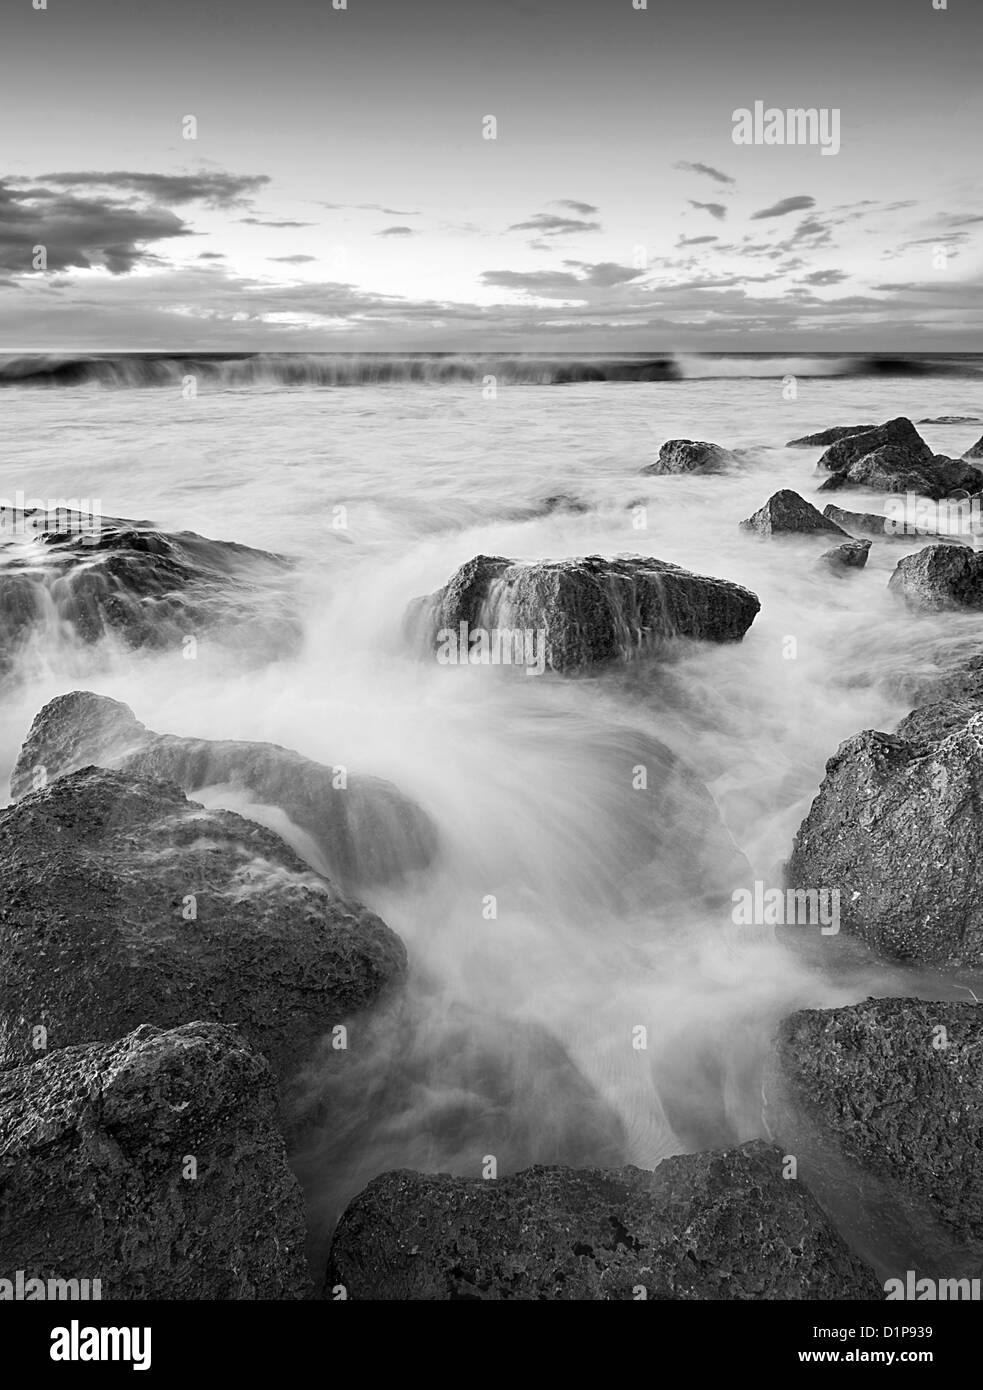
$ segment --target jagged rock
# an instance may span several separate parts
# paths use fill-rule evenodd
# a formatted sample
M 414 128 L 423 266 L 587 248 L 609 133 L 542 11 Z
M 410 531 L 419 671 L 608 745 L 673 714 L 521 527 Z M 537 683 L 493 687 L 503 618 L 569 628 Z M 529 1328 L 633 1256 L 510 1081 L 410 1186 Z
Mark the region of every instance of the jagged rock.
M 935 742 L 965 724 L 977 713 L 983 713 L 983 656 L 970 658 L 924 682 L 913 694 L 918 704 L 899 725 L 895 731 L 898 736 L 913 741 L 927 738 Z
M 965 452 L 962 457 L 970 460 L 983 459 L 983 435 L 982 437 Z
M 331 875 L 347 888 L 400 880 L 410 870 L 428 865 L 437 851 L 437 832 L 426 813 L 392 784 L 376 777 L 348 774 L 338 785 L 334 770 L 275 744 L 193 738 L 155 734 L 138 721 L 129 706 L 92 692 L 75 691 L 50 701 L 36 716 L 11 776 L 11 792 L 15 800 L 31 790 L 41 768 L 49 781 L 84 766 L 94 765 L 173 782 L 189 795 L 211 786 L 225 786 L 248 793 L 253 800 L 282 808 L 293 822 L 312 837 Z
M 866 565 L 872 542 L 868 539 L 851 541 L 823 553 L 820 558 L 820 562 L 837 571 L 860 569 Z
M 866 432 L 877 427 L 872 424 L 858 424 L 860 425 L 832 427 L 822 431 L 786 442 L 785 447 L 805 447 L 828 446 L 853 435 Z
M 978 869 L 983 856 L 983 820 L 976 811 L 983 794 L 983 714 L 971 713 L 962 723 L 951 712 L 932 707 L 911 714 L 904 733 L 894 735 L 867 730 L 844 742 L 826 765 L 826 777 L 798 832 L 785 870 L 788 887 L 839 890 L 840 927 L 890 959 L 954 966 L 983 965 L 983 880 Z
M 803 1185 L 782 1179 L 782 1151 L 756 1141 L 737 1148 L 667 1158 L 656 1170 L 536 1167 L 494 1180 L 395 1171 L 376 1178 L 348 1207 L 335 1233 L 326 1283 L 327 1297 L 341 1284 L 351 1299 L 395 1301 L 507 1300 L 634 1300 L 643 1288 L 649 1300 L 875 1299 L 883 1295 L 871 1271 L 852 1254 Z
M 459 640 L 462 623 L 469 634 L 478 631 L 488 634 L 545 633 L 545 666 L 556 673 L 569 673 L 659 649 L 675 637 L 720 642 L 741 640 L 761 606 L 755 594 L 729 581 L 694 574 L 675 565 L 651 557 L 584 558 L 521 564 L 502 557 L 481 556 L 464 563 L 444 588 L 412 605 L 408 616 L 423 649 L 442 659 L 452 646 L 454 659 L 466 662 L 468 653 Z
M 889 589 L 902 598 L 909 607 L 929 611 L 941 611 L 946 609 L 983 607 L 983 554 L 964 546 L 934 544 L 900 560 L 889 581 Z
M 229 1027 L 194 1021 L 168 1032 L 144 1025 L 116 1041 L 65 1048 L 30 1064 L 0 1073 L 0 1241 L 6 1278 L 20 1268 L 32 1279 L 100 1280 L 102 1299 L 296 1299 L 308 1296 L 303 1197 L 287 1162 L 275 1115 L 275 1093 L 269 1065 Z
M 779 1110 L 788 1106 L 835 1140 L 847 1157 L 890 1184 L 926 1203 L 960 1238 L 983 1238 L 983 1010 L 973 1003 L 895 999 L 874 999 L 838 1009 L 800 1011 L 783 1020 L 778 1030 L 773 1063 L 766 1074 L 765 1097 L 779 1099 Z M 781 1140 L 794 1153 L 795 1134 L 782 1130 Z
M 270 831 L 229 812 L 208 810 L 188 800 L 171 784 L 89 767 L 70 774 L 0 812 L 0 1067 L 32 1059 L 32 1029 L 45 1027 L 50 1048 L 112 1039 L 145 1022 L 167 1029 L 197 1018 L 237 1024 L 285 1081 L 315 1040 L 401 979 L 406 966 L 403 944 L 375 914 L 341 896 Z
M 848 533 L 792 490 L 783 489 L 774 494 L 762 508 L 740 523 L 742 529 L 754 532 L 761 536 L 816 533 L 833 534 L 849 538 Z
M 880 426 L 842 438 L 830 446 L 818 461 L 817 467 L 833 475 L 820 486 L 820 492 L 854 486 L 891 493 L 909 493 L 937 500 L 963 490 L 978 491 L 983 487 L 983 473 L 971 465 L 939 455 L 934 455 L 911 422 L 906 417 L 898 417 Z
M 24 536 L 0 569 L 0 628 L 3 669 L 12 667 L 17 651 L 36 629 L 57 622 L 83 643 L 93 643 L 110 635 L 133 648 L 180 651 L 188 635 L 255 654 L 269 661 L 299 648 L 303 627 L 294 612 L 288 588 L 293 564 L 282 557 L 233 543 L 213 541 L 187 531 L 171 535 L 130 522 L 104 518 L 98 528 L 87 532 L 43 530 Z
M 658 459 L 640 470 L 641 474 L 656 475 L 691 473 L 709 473 L 723 471 L 737 461 L 733 452 L 714 443 L 682 439 L 668 441 L 661 446 Z

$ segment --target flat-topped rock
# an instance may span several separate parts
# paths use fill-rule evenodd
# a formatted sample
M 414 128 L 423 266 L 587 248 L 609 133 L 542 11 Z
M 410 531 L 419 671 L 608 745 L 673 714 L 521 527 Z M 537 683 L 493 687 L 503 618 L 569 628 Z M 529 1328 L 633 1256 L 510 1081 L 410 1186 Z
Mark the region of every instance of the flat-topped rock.
M 396 1171 L 378 1176 L 347 1208 L 334 1235 L 325 1295 L 342 1284 L 349 1298 L 399 1301 L 500 1300 L 661 1300 L 874 1299 L 884 1296 L 872 1272 L 852 1254 L 803 1185 L 783 1179 L 781 1150 L 759 1142 L 731 1149 L 670 1157 L 655 1170 L 537 1167 L 492 1180 Z

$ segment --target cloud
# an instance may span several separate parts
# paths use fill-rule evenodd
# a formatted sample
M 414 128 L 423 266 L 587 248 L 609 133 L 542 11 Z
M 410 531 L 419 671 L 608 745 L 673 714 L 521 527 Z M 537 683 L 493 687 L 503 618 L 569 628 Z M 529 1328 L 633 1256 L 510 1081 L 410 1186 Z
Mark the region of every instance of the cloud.
M 506 270 L 485 271 L 481 277 L 482 283 L 492 287 L 520 291 L 540 298 L 567 299 L 580 297 L 584 288 L 581 278 L 571 272 L 553 271 L 518 272 Z
M 736 180 L 711 166 L 699 162 L 679 161 L 673 167 L 685 171 L 705 175 L 720 183 L 732 185 L 736 184 Z
M 175 206 L 197 201 L 218 208 L 241 206 L 254 194 L 272 181 L 268 175 L 237 175 L 217 172 L 188 175 L 173 175 L 124 171 L 97 172 L 85 171 L 73 173 L 53 173 L 40 176 L 41 181 L 67 188 L 107 188 L 123 194 L 140 196 L 156 204 Z
M 690 206 L 696 209 L 708 211 L 715 219 L 721 221 L 725 219 L 727 211 L 726 206 L 718 203 L 707 202 L 707 203 L 688 199 Z
M 709 243 L 719 241 L 719 237 L 707 235 L 688 238 L 684 237 L 680 237 L 676 244 L 679 247 Z
M 751 220 L 757 220 L 787 215 L 792 212 L 811 208 L 815 206 L 815 199 L 806 195 L 800 195 L 786 198 L 767 208 L 758 211 L 752 214 Z
M 587 217 L 599 213 L 600 209 L 593 205 L 581 201 L 562 199 L 564 200 L 553 200 L 551 205 L 565 208 L 578 214 L 583 217 Z
M 319 205 L 330 210 L 354 210 L 379 213 L 389 216 L 419 216 L 418 212 L 410 210 L 403 210 L 372 203 L 352 204 L 339 203 L 319 201 Z
M 610 262 L 587 263 L 578 261 L 566 260 L 562 263 L 582 271 L 581 283 L 587 283 L 593 286 L 606 287 L 627 283 L 638 278 L 645 273 L 642 269 L 630 267 L 618 263 Z
M 540 237 L 554 237 L 576 233 L 601 231 L 600 222 L 587 220 L 580 218 L 569 218 L 547 213 L 540 213 L 525 221 L 509 225 L 508 231 L 533 231 Z
M 123 275 L 139 264 L 154 264 L 159 259 L 147 249 L 151 242 L 192 235 L 192 229 L 174 213 L 160 207 L 135 208 L 113 199 L 81 198 L 38 185 L 16 188 L 0 180 L 0 269 L 20 274 L 33 272 L 33 246 L 45 247 L 48 270 L 103 268 L 113 275 Z
M 303 254 L 294 254 L 285 256 L 273 257 L 267 258 L 276 263 L 298 264 L 309 263 L 317 260 L 314 256 Z
M 413 236 L 418 234 L 413 229 L 407 226 L 397 225 L 380 230 L 374 234 L 383 237 L 390 237 L 394 236 L 398 237 Z
M 836 269 L 827 269 L 810 273 L 802 278 L 801 283 L 817 286 L 825 286 L 837 284 L 848 278 L 846 272 Z
M 267 220 L 251 216 L 238 219 L 241 223 L 269 228 L 308 228 L 317 224 L 308 222 L 283 219 Z

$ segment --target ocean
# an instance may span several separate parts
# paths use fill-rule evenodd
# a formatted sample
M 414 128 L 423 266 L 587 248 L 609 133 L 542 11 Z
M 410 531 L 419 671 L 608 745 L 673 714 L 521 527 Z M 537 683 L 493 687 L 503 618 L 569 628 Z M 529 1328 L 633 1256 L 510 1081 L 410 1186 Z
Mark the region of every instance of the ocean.
M 761 1068 L 776 1021 L 796 1008 L 831 1007 L 887 992 L 967 999 L 973 981 L 899 972 L 831 940 L 792 950 L 769 929 L 735 928 L 728 913 L 692 914 L 638 889 L 634 857 L 640 833 L 628 790 L 611 787 L 611 759 L 660 740 L 696 770 L 758 878 L 772 882 L 839 743 L 864 728 L 891 730 L 911 707 L 916 684 L 980 640 L 978 614 L 910 616 L 886 589 L 895 562 L 925 542 L 873 546 L 867 567 L 840 581 L 815 566 L 816 543 L 802 538 L 764 544 L 738 527 L 780 487 L 819 505 L 818 448 L 786 448 L 787 441 L 836 424 L 958 415 L 969 422 L 918 426 L 934 451 L 957 457 L 983 434 L 983 358 L 892 359 L 811 356 L 601 361 L 429 358 L 4 359 L 2 372 L 3 498 L 96 498 L 103 513 L 279 553 L 295 561 L 288 595 L 304 641 L 285 656 L 267 636 L 250 649 L 200 643 L 197 658 L 76 640 L 55 590 L 45 619 L 18 653 L 0 703 L 2 787 L 36 711 L 56 694 L 83 688 L 124 700 L 150 729 L 202 737 L 274 741 L 324 763 L 390 779 L 433 817 L 442 845 L 435 865 L 360 896 L 406 941 L 412 970 L 409 997 L 350 1059 L 311 1057 L 296 1166 L 326 1234 L 342 1205 L 376 1173 L 394 1167 L 473 1173 L 493 1153 L 501 1173 L 536 1162 L 657 1164 L 665 1155 L 761 1136 Z M 423 659 L 407 634 L 406 609 L 477 554 L 523 559 L 647 555 L 750 587 L 762 609 L 742 643 L 683 647 L 670 659 L 569 679 Z M 644 476 L 640 472 L 669 438 L 705 439 L 742 451 L 739 467 L 718 476 Z M 281 813 L 219 786 L 197 797 L 273 826 L 319 869 L 316 849 Z M 832 499 L 856 511 L 881 511 L 883 497 L 855 491 Z M 22 542 L 4 535 L 0 563 L 25 564 Z M 332 1125 L 318 1125 L 318 1106 L 339 1100 Z

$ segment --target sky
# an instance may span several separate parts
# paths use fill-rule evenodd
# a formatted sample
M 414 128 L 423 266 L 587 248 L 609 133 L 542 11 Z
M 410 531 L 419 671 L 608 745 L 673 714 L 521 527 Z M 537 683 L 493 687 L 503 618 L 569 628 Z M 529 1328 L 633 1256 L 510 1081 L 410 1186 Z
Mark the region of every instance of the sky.
M 646 0 L 537 0 L 346 0 L 139 0 L 5 0 L 0 15 L 0 350 L 561 351 L 977 350 L 981 348 L 981 167 L 983 6 L 976 0 L 840 0 Z M 839 152 L 825 155 L 817 144 L 735 144 L 733 112 L 756 105 L 838 112 Z

